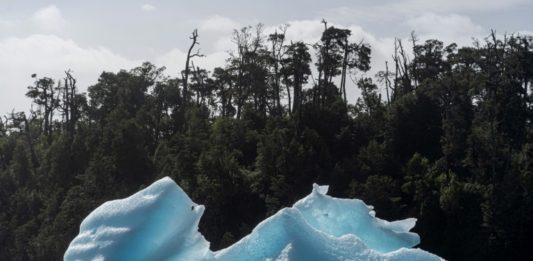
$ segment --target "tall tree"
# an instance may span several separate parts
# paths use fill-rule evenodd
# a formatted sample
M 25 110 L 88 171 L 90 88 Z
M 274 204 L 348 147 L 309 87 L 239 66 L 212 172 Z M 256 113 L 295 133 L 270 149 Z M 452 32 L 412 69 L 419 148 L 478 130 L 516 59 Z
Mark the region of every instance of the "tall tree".
M 56 91 L 55 82 L 50 78 L 45 77 L 43 78 L 37 79 L 35 74 L 31 76 L 36 79 L 34 86 L 29 86 L 26 96 L 32 99 L 34 103 L 38 106 L 38 110 L 43 114 L 43 130 L 48 141 L 52 132 L 52 125 L 54 117 L 54 111 L 59 107 L 58 96 Z
M 191 37 L 190 38 L 192 41 L 191 45 L 188 50 L 186 58 L 185 67 L 184 71 L 182 72 L 183 84 L 183 106 L 187 106 L 189 94 L 188 91 L 188 79 L 191 72 L 190 68 L 190 64 L 191 58 L 197 57 L 201 57 L 204 55 L 200 54 L 199 48 L 196 52 L 197 53 L 192 53 L 193 50 L 196 45 L 199 45 L 198 38 L 198 32 L 196 28 L 192 33 Z
M 292 104 L 292 113 L 301 118 L 302 95 L 303 87 L 306 83 L 311 72 L 309 64 L 311 61 L 311 56 L 309 52 L 309 49 L 305 43 L 301 42 L 295 42 L 286 47 L 286 56 L 281 60 L 282 66 L 281 72 L 283 75 L 283 80 L 287 87 L 289 111 L 291 114 L 291 103 L 289 86 L 292 86 L 294 97 Z

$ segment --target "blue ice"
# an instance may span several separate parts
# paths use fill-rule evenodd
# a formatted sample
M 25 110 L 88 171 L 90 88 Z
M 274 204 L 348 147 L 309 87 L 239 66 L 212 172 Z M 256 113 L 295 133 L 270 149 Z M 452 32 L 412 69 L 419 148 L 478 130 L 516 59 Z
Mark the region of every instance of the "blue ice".
M 214 252 L 209 249 L 209 243 L 198 231 L 198 225 L 205 207 L 194 203 L 180 187 L 171 179 L 167 177 L 157 181 L 150 186 L 127 198 L 106 202 L 89 214 L 82 222 L 79 234 L 73 239 L 65 253 L 64 260 L 70 261 L 79 260 L 104 261 L 166 260 L 170 261 L 179 260 L 230 260 L 271 260 L 290 261 L 303 260 L 358 260 L 393 261 L 442 260 L 441 258 L 423 250 L 414 248 L 421 240 L 416 233 L 409 232 L 417 221 L 413 218 L 391 222 L 377 218 L 372 208 L 360 200 L 336 198 L 326 195 L 328 187 L 315 185 L 309 195 L 295 203 L 292 207 L 283 209 L 262 222 L 248 235 L 228 248 Z

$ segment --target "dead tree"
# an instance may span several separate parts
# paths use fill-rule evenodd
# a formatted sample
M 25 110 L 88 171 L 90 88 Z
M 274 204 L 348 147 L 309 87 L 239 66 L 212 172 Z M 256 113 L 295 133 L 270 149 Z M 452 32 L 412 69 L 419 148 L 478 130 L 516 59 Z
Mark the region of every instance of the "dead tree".
M 195 29 L 192 34 L 190 38 L 192 41 L 191 45 L 188 51 L 186 60 L 185 69 L 183 73 L 182 71 L 183 77 L 183 105 L 186 106 L 188 102 L 188 79 L 190 72 L 190 68 L 189 66 L 191 58 L 196 57 L 202 57 L 204 56 L 200 54 L 200 52 L 199 48 L 195 53 L 191 54 L 195 46 L 200 44 L 197 40 L 198 38 L 198 34 L 197 29 Z
M 76 79 L 72 75 L 70 70 L 65 71 L 66 76 L 64 79 L 63 97 L 63 101 L 60 106 L 63 112 L 63 116 L 65 121 L 65 127 L 68 133 L 72 133 L 74 130 L 74 125 L 77 120 L 78 116 L 78 110 L 76 102 Z
M 280 91 L 281 93 L 280 78 L 280 68 L 279 68 L 282 55 L 282 52 L 284 45 L 285 36 L 288 25 L 283 25 L 285 26 L 280 27 L 282 33 L 278 33 L 276 29 L 275 34 L 270 34 L 268 39 L 272 42 L 272 46 L 271 55 L 272 53 L 274 72 L 273 70 L 274 76 L 273 74 L 274 79 L 273 83 L 274 91 L 274 97 L 275 103 L 276 113 L 281 114 L 282 109 L 281 106 L 281 98 Z M 289 104 L 289 112 L 290 110 L 290 102 Z

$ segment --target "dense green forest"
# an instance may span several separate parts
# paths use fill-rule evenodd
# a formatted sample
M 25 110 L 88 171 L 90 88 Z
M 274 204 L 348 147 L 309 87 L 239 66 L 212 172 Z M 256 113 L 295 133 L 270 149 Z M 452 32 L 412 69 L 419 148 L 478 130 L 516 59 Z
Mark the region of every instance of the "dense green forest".
M 0 260 L 60 260 L 70 241 L 77 233 L 82 219 L 104 201 L 128 196 L 163 176 L 170 176 L 197 202 L 207 206 L 199 228 L 215 249 L 223 248 L 247 234 L 258 222 L 309 193 L 313 183 L 330 184 L 330 193 L 335 196 L 360 198 L 375 207 L 378 217 L 389 219 L 419 218 L 415 230 L 423 238 L 420 247 L 450 260 L 520 260 L 529 256 L 533 231 L 533 130 L 532 125 L 533 37 L 520 35 L 498 36 L 494 33 L 466 48 L 434 40 L 395 41 L 394 56 L 374 78 L 362 77 L 370 68 L 371 47 L 363 42 L 350 42 L 350 30 L 329 26 L 324 22 L 323 36 L 317 43 L 288 42 L 283 29 L 267 36 L 260 26 L 243 28 L 234 32 L 235 51 L 230 54 L 227 63 L 210 72 L 194 66 L 194 59 L 200 56 L 197 31 L 192 34 L 190 48 L 180 77 L 168 77 L 164 69 L 147 62 L 134 69 L 102 73 L 97 82 L 84 93 L 79 93 L 74 72 L 66 71 L 63 80 L 33 75 L 35 81 L 26 94 L 33 104 L 26 112 L 14 112 L 3 117 L 0 126 Z M 345 91 L 355 82 L 361 94 L 352 105 Z

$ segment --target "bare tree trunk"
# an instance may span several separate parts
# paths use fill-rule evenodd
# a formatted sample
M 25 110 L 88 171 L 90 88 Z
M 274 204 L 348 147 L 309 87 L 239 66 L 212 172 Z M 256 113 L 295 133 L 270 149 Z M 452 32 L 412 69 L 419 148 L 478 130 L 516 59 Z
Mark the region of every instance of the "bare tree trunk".
M 285 75 L 283 76 L 286 84 L 287 98 L 287 110 L 289 114 L 289 116 L 292 116 L 292 107 L 294 106 L 292 101 L 291 100 L 290 84 L 288 82 L 287 77 L 289 76 Z M 294 89 L 293 87 L 293 91 L 294 93 Z
M 185 68 L 183 76 L 183 106 L 186 107 L 188 102 L 188 79 L 190 71 L 189 67 L 190 59 L 197 56 L 200 57 L 203 55 L 199 54 L 199 49 L 195 54 L 191 54 L 192 50 L 194 49 L 195 45 L 199 44 L 199 42 L 197 42 L 198 34 L 197 29 L 195 29 L 192 34 L 193 35 L 189 38 L 193 41 L 188 51 L 186 61 Z
M 393 59 L 395 64 L 394 69 L 395 67 L 394 87 L 394 92 L 392 95 L 392 99 L 390 100 L 394 100 L 397 88 L 398 80 L 398 62 L 397 45 L 396 41 L 395 39 L 394 46 L 394 52 Z
M 347 66 L 347 62 L 349 53 L 348 40 L 346 39 L 344 43 L 345 47 L 343 61 L 341 78 L 340 91 L 342 92 L 345 103 L 349 103 L 347 102 L 346 87 L 346 80 Z
M 389 90 L 390 86 L 390 81 L 388 77 L 389 75 L 388 63 L 389 62 L 385 61 L 385 69 L 386 67 L 385 76 L 385 83 L 387 99 L 387 103 L 389 106 L 390 102 Z
M 65 97 L 67 97 L 65 101 L 66 112 L 66 119 L 67 131 L 72 134 L 74 131 L 76 122 L 78 118 L 78 114 L 76 100 L 76 79 L 71 75 L 70 70 L 65 72 L 67 76 L 65 79 L 65 93 L 66 93 Z
M 25 136 L 27 141 L 30 152 L 33 168 L 34 166 L 34 171 L 40 164 L 36 155 L 33 143 L 33 138 L 31 133 L 30 122 L 29 123 L 25 115 L 26 114 L 22 114 L 23 119 L 24 123 Z M 12 115 L 12 118 L 14 118 L 14 115 Z
M 413 62 L 413 79 L 414 88 L 416 89 L 418 84 L 417 79 L 418 79 L 417 72 L 417 67 L 418 69 L 417 62 L 417 56 L 416 51 L 415 53 L 417 39 L 414 31 L 412 31 L 411 34 L 411 40 L 413 44 L 413 53 L 414 57 Z

